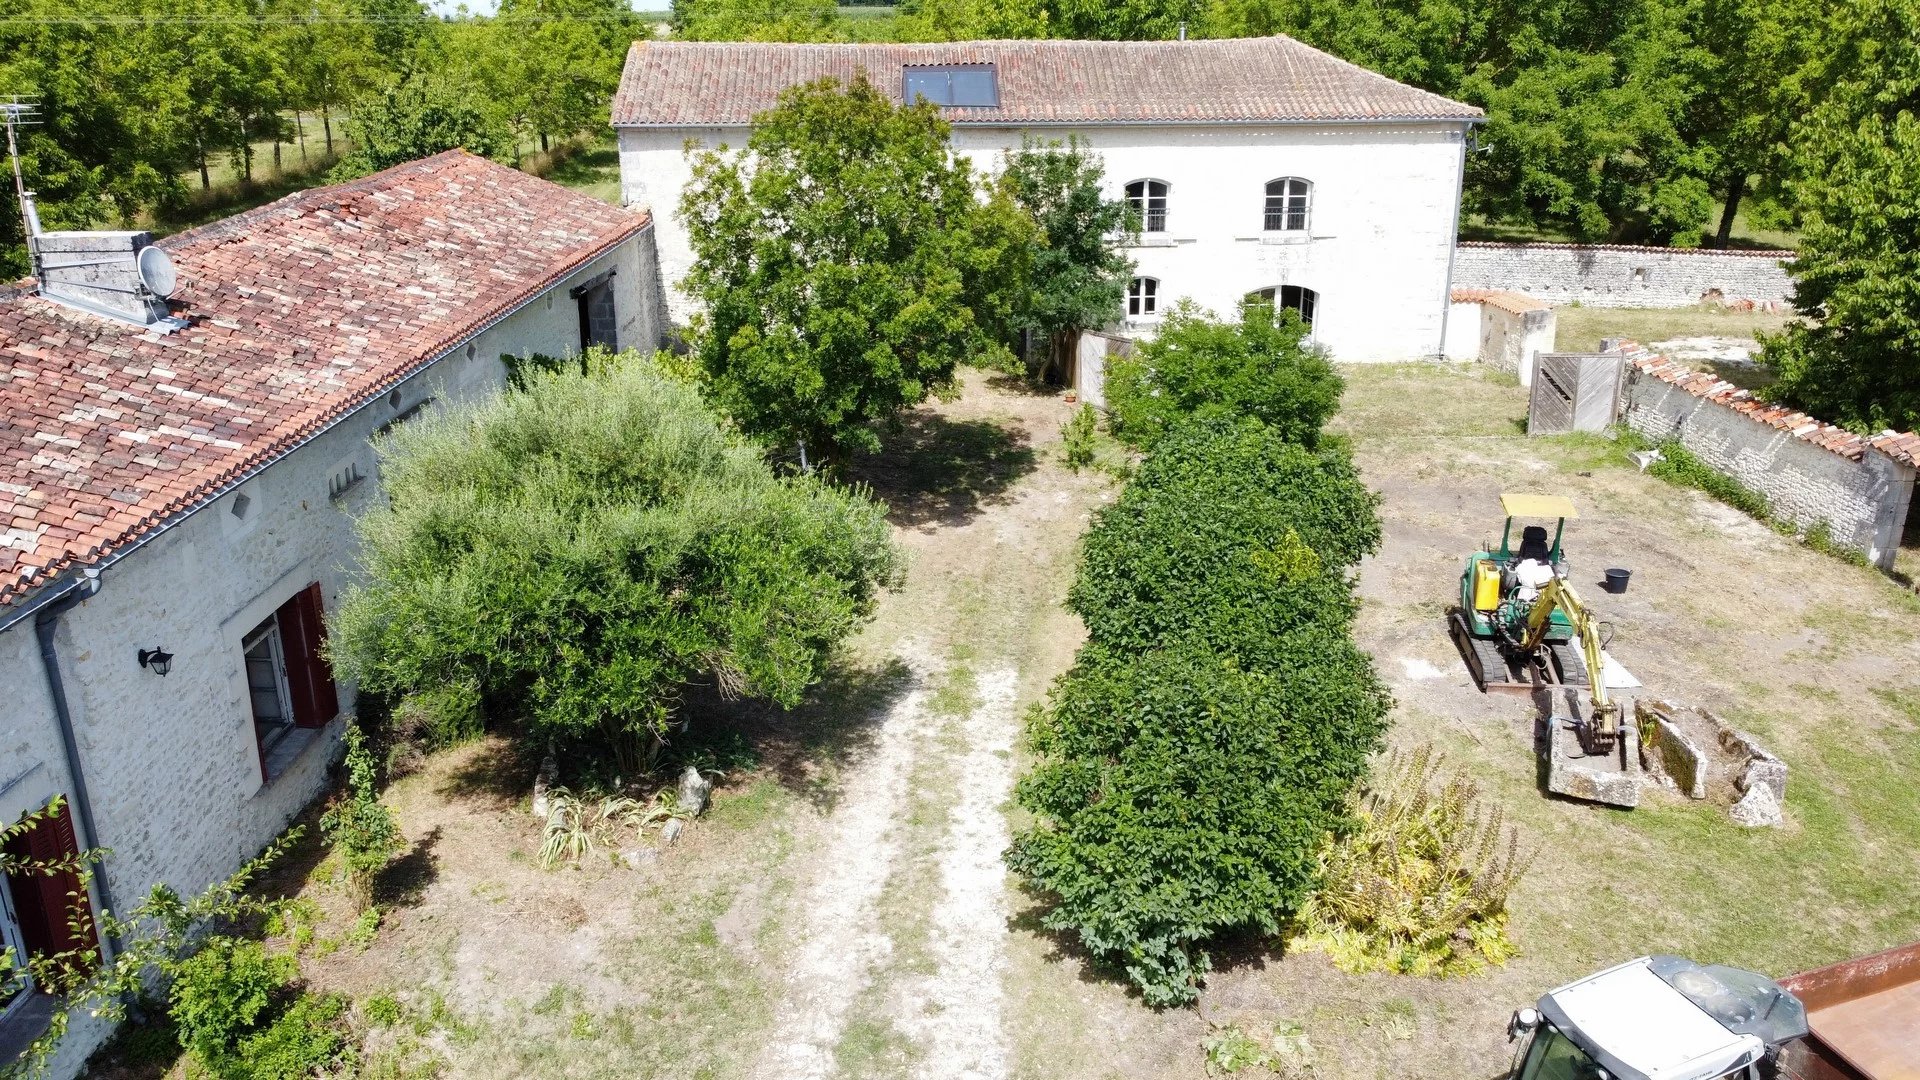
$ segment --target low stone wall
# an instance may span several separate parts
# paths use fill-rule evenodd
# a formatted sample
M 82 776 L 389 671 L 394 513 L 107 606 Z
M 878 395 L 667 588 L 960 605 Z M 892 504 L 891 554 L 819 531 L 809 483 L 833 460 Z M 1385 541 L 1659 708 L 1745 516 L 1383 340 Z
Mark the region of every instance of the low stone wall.
M 1766 309 L 1786 307 L 1792 295 L 1792 282 L 1782 262 L 1793 255 L 1775 251 L 1704 250 L 1610 245 L 1461 243 L 1457 246 L 1453 276 L 1454 288 L 1508 290 L 1558 304 L 1577 302 L 1586 306 L 1655 308 L 1691 306 L 1705 300 Z
M 1767 497 L 1773 514 L 1803 530 L 1825 525 L 1835 546 L 1856 550 L 1882 569 L 1890 569 L 1899 546 L 1916 477 L 1915 454 L 1920 438 L 1891 431 L 1868 439 L 1786 408 L 1767 404 L 1709 374 L 1695 372 L 1637 348 L 1628 350 L 1624 409 L 1626 425 L 1653 441 L 1675 440 L 1705 464 Z

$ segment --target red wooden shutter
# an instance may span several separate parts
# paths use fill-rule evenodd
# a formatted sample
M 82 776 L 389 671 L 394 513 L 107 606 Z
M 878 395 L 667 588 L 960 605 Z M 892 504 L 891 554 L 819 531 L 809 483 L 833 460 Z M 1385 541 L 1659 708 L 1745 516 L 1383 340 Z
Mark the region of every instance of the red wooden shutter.
M 97 950 L 98 940 L 89 896 L 78 873 L 70 870 L 55 874 L 19 872 L 8 875 L 24 944 L 29 955 L 56 954 L 73 950 Z M 41 862 L 76 858 L 79 850 L 68 805 L 63 801 L 58 812 L 44 819 L 6 845 L 8 852 L 18 858 Z
M 329 667 L 322 655 L 324 636 L 324 614 L 321 588 L 317 581 L 292 598 L 276 612 L 286 667 L 287 684 L 292 701 L 293 721 L 299 727 L 320 727 L 333 719 L 339 712 L 337 693 Z

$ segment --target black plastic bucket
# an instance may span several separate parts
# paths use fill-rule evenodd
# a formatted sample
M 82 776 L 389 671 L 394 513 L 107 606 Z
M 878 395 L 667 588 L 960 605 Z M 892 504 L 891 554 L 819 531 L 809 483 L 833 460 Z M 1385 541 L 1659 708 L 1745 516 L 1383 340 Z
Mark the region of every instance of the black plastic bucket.
M 1631 572 L 1627 569 L 1619 568 L 1610 568 L 1605 571 L 1605 588 L 1609 593 L 1622 594 L 1627 590 Z

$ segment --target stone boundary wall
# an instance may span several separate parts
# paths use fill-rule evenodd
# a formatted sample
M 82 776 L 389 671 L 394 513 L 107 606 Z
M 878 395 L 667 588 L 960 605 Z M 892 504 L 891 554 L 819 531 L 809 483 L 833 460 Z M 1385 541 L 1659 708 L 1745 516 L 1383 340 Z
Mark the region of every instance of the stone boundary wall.
M 1705 464 L 1767 497 L 1774 515 L 1805 531 L 1825 524 L 1834 546 L 1855 550 L 1883 569 L 1893 568 L 1915 482 L 1920 436 L 1890 432 L 1863 437 L 1787 408 L 1770 405 L 1708 373 L 1694 372 L 1661 356 L 1628 345 L 1623 419 L 1630 428 L 1653 441 L 1675 440 Z
M 1734 306 L 1775 310 L 1789 306 L 1793 284 L 1782 262 L 1792 260 L 1791 252 L 1687 249 L 1609 245 L 1537 244 L 1462 242 L 1457 245 L 1452 282 L 1455 289 L 1490 289 L 1517 292 L 1556 304 L 1579 303 L 1586 306 L 1641 308 L 1688 307 L 1708 299 Z

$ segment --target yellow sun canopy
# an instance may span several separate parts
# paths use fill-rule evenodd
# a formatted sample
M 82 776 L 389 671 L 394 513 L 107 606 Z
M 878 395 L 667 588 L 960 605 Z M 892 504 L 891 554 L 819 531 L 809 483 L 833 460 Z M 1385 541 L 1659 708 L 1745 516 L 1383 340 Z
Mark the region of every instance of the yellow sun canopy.
M 1503 493 L 1500 497 L 1502 506 L 1508 517 L 1573 519 L 1577 517 L 1577 511 L 1571 500 L 1563 496 L 1551 495 Z

